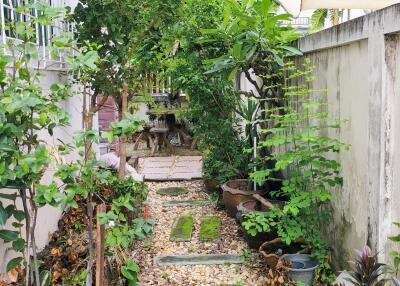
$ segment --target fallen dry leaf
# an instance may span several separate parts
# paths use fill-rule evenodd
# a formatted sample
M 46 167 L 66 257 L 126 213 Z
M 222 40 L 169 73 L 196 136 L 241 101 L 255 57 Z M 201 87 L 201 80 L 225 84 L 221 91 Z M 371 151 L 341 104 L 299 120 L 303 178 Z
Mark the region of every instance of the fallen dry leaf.
M 10 281 L 14 283 L 17 282 L 18 278 L 18 271 L 15 269 L 12 270 L 7 273 L 10 280 Z

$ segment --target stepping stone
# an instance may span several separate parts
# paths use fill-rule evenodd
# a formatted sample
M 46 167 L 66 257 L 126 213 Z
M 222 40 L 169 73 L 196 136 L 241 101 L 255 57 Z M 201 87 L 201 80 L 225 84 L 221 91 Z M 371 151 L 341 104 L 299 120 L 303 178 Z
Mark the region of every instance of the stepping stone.
M 173 224 L 172 227 L 170 238 L 171 241 L 175 241 L 179 242 L 186 241 L 191 241 L 193 225 L 193 217 L 191 213 L 187 213 L 175 219 Z
M 191 206 L 203 206 L 213 204 L 213 202 L 209 200 L 189 200 L 183 201 L 171 200 L 173 201 L 163 202 L 162 204 L 163 206 L 168 207 L 173 207 L 178 206 L 182 207 Z
M 162 188 L 156 191 L 156 193 L 162 196 L 177 196 L 188 193 L 188 189 L 180 187 L 171 187 L 169 188 Z
M 159 266 L 176 265 L 206 265 L 229 264 L 239 264 L 243 263 L 239 255 L 222 254 L 210 255 L 181 255 L 173 256 L 175 255 L 167 256 L 160 256 L 154 258 L 154 263 Z
M 200 235 L 200 240 L 205 241 L 211 241 L 216 240 L 220 238 L 221 222 L 221 221 L 220 217 L 216 216 L 205 216 L 202 220 L 200 228 L 200 232 L 199 237 Z

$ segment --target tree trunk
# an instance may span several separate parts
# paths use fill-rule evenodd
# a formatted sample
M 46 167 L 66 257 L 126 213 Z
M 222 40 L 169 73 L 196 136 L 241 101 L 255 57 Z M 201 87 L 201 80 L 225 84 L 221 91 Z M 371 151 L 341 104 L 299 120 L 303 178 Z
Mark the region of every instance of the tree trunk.
M 119 149 L 120 164 L 119 167 L 119 179 L 124 179 L 125 175 L 126 155 L 126 138 L 125 134 L 120 136 Z M 121 112 L 120 116 L 122 120 L 125 119 L 125 112 L 127 112 L 128 90 L 128 86 L 126 82 L 123 83 L 122 99 L 122 103 L 120 112 Z

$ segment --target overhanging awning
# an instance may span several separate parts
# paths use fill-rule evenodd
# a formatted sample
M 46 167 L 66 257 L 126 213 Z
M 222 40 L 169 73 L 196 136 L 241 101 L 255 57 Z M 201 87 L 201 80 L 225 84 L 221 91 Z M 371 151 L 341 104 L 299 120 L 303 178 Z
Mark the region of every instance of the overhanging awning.
M 333 9 L 373 9 L 373 10 L 377 9 L 381 9 L 400 2 L 400 0 L 302 0 L 301 6 L 301 10 L 316 9 L 322 8 Z

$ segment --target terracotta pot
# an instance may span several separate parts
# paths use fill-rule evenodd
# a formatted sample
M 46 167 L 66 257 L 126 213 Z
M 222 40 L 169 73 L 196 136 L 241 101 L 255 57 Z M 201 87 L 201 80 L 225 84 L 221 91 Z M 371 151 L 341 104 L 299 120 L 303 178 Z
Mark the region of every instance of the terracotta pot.
M 279 238 L 274 239 L 269 241 L 264 242 L 259 248 L 261 255 L 263 256 L 268 267 L 274 270 L 281 256 L 285 254 L 294 254 L 299 252 L 303 249 L 302 245 L 306 244 L 305 243 L 304 239 L 299 239 L 293 242 L 292 244 L 288 245 Z
M 242 202 L 238 205 L 237 210 L 239 212 L 247 212 L 251 211 L 264 212 L 268 212 L 269 210 L 270 209 L 257 201 L 258 200 L 252 199 L 254 200 L 250 200 Z M 276 206 L 278 206 L 281 208 L 283 208 L 285 204 L 285 202 L 284 201 L 272 200 L 267 200 L 271 203 Z
M 227 212 L 230 217 L 235 217 L 237 212 L 237 207 L 241 202 L 246 201 L 252 199 L 252 195 L 258 193 L 251 190 L 251 184 L 248 180 L 242 179 L 237 179 L 235 180 L 231 180 L 223 184 L 221 187 L 223 191 L 223 201 L 226 208 Z
M 206 189 L 206 191 L 211 193 L 214 192 L 218 192 L 220 189 L 220 183 L 215 179 L 205 179 L 204 182 Z

